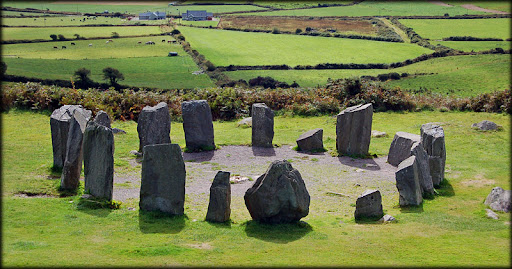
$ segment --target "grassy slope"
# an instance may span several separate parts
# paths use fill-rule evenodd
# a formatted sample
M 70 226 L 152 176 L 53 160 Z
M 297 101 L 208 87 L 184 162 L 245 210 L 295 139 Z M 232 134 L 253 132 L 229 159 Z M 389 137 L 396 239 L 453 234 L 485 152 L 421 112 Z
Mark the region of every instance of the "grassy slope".
M 275 1 L 261 0 L 257 0 L 252 2 L 255 4 L 273 7 L 273 8 L 288 9 L 295 8 L 312 7 L 316 7 L 320 4 L 348 4 L 354 2 L 350 0 L 340 1 Z
M 386 131 L 391 137 L 371 140 L 370 152 L 386 154 L 395 131 L 418 133 L 420 124 L 431 121 L 443 122 L 446 138 L 447 160 L 447 176 L 455 195 L 447 187 L 435 200 L 425 201 L 422 210 L 399 210 L 395 201 L 383 203 L 384 209 L 399 220 L 397 224 L 385 225 L 355 224 L 351 216 L 332 214 L 321 202 L 312 200 L 311 210 L 318 213 L 304 219 L 312 228 L 294 225 L 270 226 L 247 222 L 250 218 L 240 199 L 232 202 L 233 223 L 229 226 L 209 224 L 203 221 L 206 208 L 196 206 L 187 199 L 185 212 L 188 218 L 152 218 L 127 209 L 128 205 L 137 208 L 137 201 L 126 202 L 119 210 L 76 210 L 77 197 L 54 199 L 41 198 L 25 199 L 12 197 L 10 193 L 22 190 L 52 189 L 58 180 L 46 180 L 51 162 L 51 140 L 47 114 L 11 111 L 3 114 L 2 181 L 4 193 L 2 213 L 3 229 L 3 262 L 4 266 L 25 265 L 49 266 L 106 265 L 230 265 L 234 266 L 265 265 L 396 266 L 432 266 L 436 265 L 469 266 L 510 266 L 510 226 L 503 225 L 508 216 L 502 213 L 499 221 L 485 219 L 483 200 L 493 186 L 508 186 L 510 173 L 508 163 L 510 156 L 510 116 L 482 113 L 374 113 L 373 129 Z M 324 140 L 328 149 L 334 146 L 334 120 L 328 116 L 313 118 L 276 118 L 276 143 L 293 144 L 296 137 L 305 129 L 324 127 Z M 136 123 L 132 122 L 115 122 L 113 126 L 127 130 L 127 135 L 116 136 L 115 169 L 119 172 L 130 167 L 127 160 L 134 157 L 127 152 L 137 147 Z M 249 143 L 250 129 L 238 129 L 235 122 L 215 122 L 216 142 L 222 144 Z M 470 124 L 485 119 L 502 124 L 505 131 L 485 133 L 472 130 Z M 172 123 L 171 140 L 184 146 L 183 133 L 180 123 Z M 343 202 L 340 207 L 350 212 L 354 209 Z
M 51 40 L 50 35 L 54 34 L 57 35 L 61 34 L 65 37 L 71 39 L 75 38 L 74 34 L 78 34 L 86 38 L 95 37 L 111 37 L 112 32 L 116 32 L 121 36 L 130 36 L 139 35 L 158 34 L 162 32 L 158 26 L 116 26 L 114 27 L 59 27 L 37 28 L 2 28 L 2 40 L 27 40 L 40 39 Z
M 286 64 L 290 65 L 328 63 L 390 63 L 416 57 L 424 53 L 428 53 L 432 51 L 421 47 L 410 44 L 396 43 L 362 40 L 305 36 L 258 33 L 252 33 L 232 31 L 204 29 L 185 27 L 179 27 L 193 49 L 197 50 L 213 63 L 218 66 L 237 65 L 275 65 Z
M 488 50 L 496 48 L 511 49 L 511 41 L 434 41 L 433 44 L 438 44 L 449 47 L 454 49 L 468 52 L 475 51 L 475 52 Z
M 435 75 L 421 76 L 388 82 L 392 85 L 407 89 L 417 89 L 421 87 L 429 88 L 436 92 L 444 93 L 452 89 L 457 90 L 456 95 L 468 96 L 475 95 L 479 93 L 510 88 L 510 55 L 479 55 L 477 56 L 461 56 L 433 59 L 403 67 L 386 70 L 367 69 L 363 70 L 257 70 L 225 72 L 229 77 L 236 80 L 241 79 L 247 80 L 259 76 L 270 76 L 280 81 L 284 81 L 288 83 L 295 81 L 302 87 L 315 87 L 318 85 L 325 85 L 329 77 L 333 79 L 367 75 L 375 75 L 393 72 L 402 73 L 406 72 L 410 74 L 419 73 L 436 73 Z
M 442 1 L 444 2 L 451 5 L 458 6 L 467 4 L 471 4 L 480 7 L 493 10 L 497 10 L 501 11 L 510 12 L 511 8 L 511 3 L 508 1 Z
M 364 1 L 364 2 L 351 6 L 332 7 L 297 10 L 287 10 L 270 12 L 252 13 L 247 13 L 247 15 L 274 16 L 386 16 L 426 15 L 441 16 L 448 12 L 451 15 L 476 14 L 483 14 L 485 13 L 466 9 L 461 7 L 445 7 L 429 3 L 426 1 L 398 1 L 394 2 L 388 1 Z
M 503 18 L 501 19 L 441 19 L 408 19 L 400 20 L 400 22 L 406 26 L 414 29 L 414 31 L 424 38 L 436 40 L 452 36 L 470 36 L 482 38 L 499 38 L 504 39 L 511 38 L 510 19 Z
M 167 10 L 173 15 L 177 15 L 179 10 L 180 13 L 184 13 L 188 10 L 206 10 L 207 12 L 218 13 L 231 12 L 242 11 L 265 10 L 267 9 L 259 7 L 250 5 L 186 5 L 184 6 L 177 6 L 171 7 Z
M 78 26 L 96 24 L 129 25 L 140 23 L 155 25 L 166 24 L 169 20 L 146 20 L 140 21 L 136 20 L 128 21 L 125 19 L 105 17 L 99 17 L 95 20 L 91 19 L 87 19 L 84 21 L 80 21 L 81 19 L 89 17 L 77 16 L 68 16 L 64 17 L 60 16 L 59 17 L 53 16 L 55 17 L 27 18 L 2 18 L 2 24 L 10 26 L 74 26 Z

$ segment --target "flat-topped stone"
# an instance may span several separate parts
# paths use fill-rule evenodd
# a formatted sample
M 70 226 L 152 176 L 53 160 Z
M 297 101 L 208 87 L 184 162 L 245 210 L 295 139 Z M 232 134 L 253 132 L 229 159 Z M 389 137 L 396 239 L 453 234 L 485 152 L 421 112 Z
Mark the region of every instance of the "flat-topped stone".
M 298 148 L 301 151 L 308 151 L 323 150 L 323 129 L 319 128 L 317 129 L 311 130 L 305 133 L 301 134 L 297 140 L 296 141 Z
M 256 103 L 252 105 L 252 147 L 273 147 L 272 142 L 274 135 L 274 113 L 266 104 L 262 103 Z
M 137 122 L 137 130 L 139 137 L 139 152 L 143 153 L 143 148 L 147 145 L 162 144 L 171 143 L 170 134 L 171 124 L 171 120 L 167 103 L 163 102 L 159 102 L 155 107 L 148 106 L 144 107 L 139 116 Z
M 368 152 L 371 136 L 371 131 L 373 111 L 373 107 L 371 103 L 367 104 L 349 107 L 337 115 L 336 134 L 336 148 L 339 153 L 345 155 L 353 155 L 364 156 L 368 154 Z
M 429 165 L 433 183 L 434 187 L 438 187 L 444 179 L 446 156 L 445 140 L 444 131 L 442 127 L 434 123 L 428 123 L 422 125 L 420 130 L 421 132 L 421 143 L 426 152 L 429 157 Z
M 472 126 L 470 127 L 475 128 L 484 131 L 497 130 L 502 128 L 502 127 L 491 121 L 486 120 L 480 121 L 482 122 L 472 124 Z
M 195 100 L 191 101 L 186 101 L 182 103 L 182 108 L 183 126 L 185 137 L 186 146 L 189 151 L 207 151 L 215 149 L 214 134 L 213 124 L 211 110 L 206 100 Z
M 396 181 L 396 186 L 398 190 L 399 194 L 399 202 L 400 206 L 416 206 L 421 204 L 423 200 L 421 188 L 418 175 L 418 167 L 415 156 L 411 156 L 399 164 L 398 169 L 395 173 Z
M 390 147 L 387 159 L 388 163 L 396 167 L 404 160 L 411 156 L 411 148 L 414 143 L 422 141 L 420 135 L 413 134 L 405 132 L 397 132 L 394 137 Z

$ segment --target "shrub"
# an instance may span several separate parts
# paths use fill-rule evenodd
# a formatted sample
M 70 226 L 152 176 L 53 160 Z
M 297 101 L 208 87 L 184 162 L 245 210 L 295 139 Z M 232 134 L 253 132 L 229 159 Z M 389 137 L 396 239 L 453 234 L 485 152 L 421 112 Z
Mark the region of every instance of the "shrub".
M 302 33 L 302 29 L 298 28 L 295 30 L 295 34 L 299 34 Z
M 272 34 L 280 34 L 280 30 L 278 28 L 274 27 L 272 31 Z
M 0 66 L 1 70 L 0 69 L 1 73 L 1 77 L 3 78 L 6 72 L 7 68 L 7 64 L 5 62 L 1 61 L 1 68 Z
M 111 35 L 112 38 L 118 38 L 121 36 L 116 32 L 112 32 Z
M 172 35 L 176 35 L 182 33 L 177 29 L 173 29 L 171 32 Z
M 181 41 L 185 41 L 185 37 L 183 35 L 179 34 L 176 38 Z
M 58 40 L 63 41 L 68 40 L 61 34 L 58 35 Z
M 54 41 L 56 41 L 58 37 L 56 36 L 58 35 L 52 34 L 51 33 L 50 38 Z
M 207 68 L 208 71 L 214 71 L 216 68 L 214 64 L 209 61 L 207 61 L 204 63 Z
M 103 74 L 103 78 L 104 80 L 108 80 L 112 86 L 115 86 L 119 84 L 117 82 L 120 80 L 124 80 L 124 75 L 118 70 L 114 68 L 110 67 L 107 67 L 102 70 Z

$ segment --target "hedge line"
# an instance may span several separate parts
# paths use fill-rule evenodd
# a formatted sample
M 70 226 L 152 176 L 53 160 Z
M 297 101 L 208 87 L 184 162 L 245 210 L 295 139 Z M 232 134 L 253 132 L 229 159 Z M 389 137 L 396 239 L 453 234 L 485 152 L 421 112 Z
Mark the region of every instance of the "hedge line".
M 452 36 L 450 37 L 444 38 L 441 40 L 446 41 L 504 41 L 503 39 L 497 38 L 481 38 L 469 36 Z

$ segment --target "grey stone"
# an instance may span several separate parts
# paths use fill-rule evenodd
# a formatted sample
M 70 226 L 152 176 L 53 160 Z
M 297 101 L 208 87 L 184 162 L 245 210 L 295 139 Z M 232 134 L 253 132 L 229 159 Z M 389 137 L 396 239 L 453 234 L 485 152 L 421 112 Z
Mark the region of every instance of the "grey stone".
M 372 130 L 371 132 L 371 136 L 377 138 L 383 137 L 387 137 L 389 135 L 385 132 L 378 131 L 376 130 Z
M 343 155 L 356 155 L 363 156 L 368 154 L 368 152 L 371 136 L 371 131 L 373 111 L 372 103 L 368 104 L 353 106 L 346 109 L 337 115 L 336 132 L 336 147 L 338 152 Z
M 252 117 L 248 117 L 246 118 L 245 118 L 241 120 L 237 123 L 237 127 L 252 127 Z
M 486 216 L 487 218 L 496 219 L 496 220 L 500 218 L 499 217 L 495 212 L 490 209 L 486 209 Z
M 148 211 L 159 211 L 173 215 L 184 215 L 185 185 L 186 175 L 185 164 L 182 155 L 181 149 L 178 144 L 158 144 L 156 145 L 148 145 L 144 147 L 142 166 L 142 176 L 140 192 L 140 200 L 139 205 L 141 210 Z
M 444 179 L 446 157 L 445 140 L 444 131 L 442 127 L 436 124 L 430 123 L 421 125 L 421 143 L 426 152 L 429 157 L 429 165 L 433 183 L 434 187 L 438 187 Z
M 399 202 L 400 206 L 409 206 L 411 205 L 416 206 L 421 204 L 423 200 L 422 197 L 421 187 L 419 182 L 418 171 L 418 167 L 415 156 L 411 156 L 399 164 L 398 169 L 395 173 L 396 180 L 396 184 L 399 194 Z
M 81 112 L 75 110 L 70 120 L 70 124 L 66 146 L 66 156 L 61 176 L 61 188 L 67 190 L 75 190 L 79 185 L 79 180 L 82 169 L 82 150 L 83 134 L 85 130 L 87 124 L 87 120 Z
M 510 212 L 511 210 L 511 191 L 509 190 L 504 190 L 504 189 L 500 187 L 496 187 L 492 189 L 492 190 L 485 200 L 484 204 L 489 206 L 492 209 L 498 211 L 506 212 Z
M 480 121 L 482 122 L 472 124 L 471 128 L 476 128 L 483 131 L 496 130 L 501 129 L 501 126 L 500 126 L 495 123 L 491 121 L 486 120 Z
M 67 138 L 69 130 L 69 122 L 72 116 L 74 111 L 77 110 L 88 120 L 91 118 L 92 112 L 89 110 L 85 109 L 80 105 L 64 105 L 58 109 L 54 110 L 50 118 L 50 123 L 52 140 L 53 158 L 53 167 L 58 168 L 63 168 L 64 163 L 66 155 L 66 150 Z
M 433 197 L 434 193 L 434 188 L 430 171 L 429 160 L 428 156 L 426 152 L 423 148 L 420 142 L 417 142 L 412 145 L 411 150 L 409 154 L 416 157 L 416 161 L 418 165 L 418 176 L 422 191 L 423 197 Z
M 139 152 L 135 150 L 131 150 L 130 153 L 131 154 L 132 154 L 138 157 L 142 157 L 142 153 Z
M 318 129 L 311 130 L 305 133 L 301 134 L 299 138 L 296 140 L 299 150 L 304 151 L 322 150 L 324 148 L 323 145 L 323 129 L 318 128 Z
M 380 220 L 379 218 L 379 222 L 383 223 L 396 222 L 396 220 L 393 216 L 389 215 L 384 215 Z
M 253 126 L 252 131 L 252 147 L 273 147 L 272 142 L 274 135 L 274 114 L 272 110 L 263 103 L 256 103 L 252 105 L 252 122 Z
M 85 183 L 85 187 L 84 191 L 98 198 L 103 198 L 108 200 L 112 200 L 114 169 L 114 137 L 111 129 L 107 127 L 98 124 L 92 121 L 88 122 L 84 133 L 83 144 L 83 151 Z
M 411 148 L 414 143 L 420 142 L 421 138 L 419 135 L 417 135 L 405 132 L 397 132 L 394 137 L 390 147 L 387 159 L 388 163 L 396 167 L 404 160 L 411 156 Z
M 97 124 L 102 125 L 106 127 L 111 128 L 111 120 L 109 116 L 105 111 L 101 110 L 95 115 L 94 122 L 99 123 Z
M 126 131 L 123 130 L 118 128 L 112 128 L 113 133 L 116 134 L 126 134 Z
M 231 211 L 230 209 L 231 199 L 230 172 L 219 171 L 216 175 L 210 188 L 210 195 L 208 209 L 206 217 L 206 221 L 215 222 L 225 222 L 229 220 Z
M 355 220 L 364 219 L 380 219 L 383 215 L 382 200 L 380 192 L 377 190 L 367 190 L 362 193 L 362 195 L 357 198 L 356 203 L 356 209 L 354 213 Z
M 143 148 L 147 145 L 160 144 L 171 143 L 170 137 L 171 121 L 168 106 L 165 102 L 161 102 L 154 107 L 148 106 L 144 107 L 140 114 L 138 118 L 137 125 L 137 130 L 139 137 L 139 152 L 143 153 Z
M 246 191 L 244 198 L 246 206 L 252 218 L 258 222 L 269 223 L 286 223 L 295 222 L 308 215 L 310 202 L 310 197 L 305 184 L 298 170 L 294 169 L 288 161 L 284 160 L 282 161 L 274 161 L 270 166 L 266 173 L 259 177 L 251 188 Z
M 193 101 L 186 101 L 182 103 L 182 108 L 183 126 L 185 137 L 186 146 L 188 150 L 192 151 L 211 150 L 215 150 L 214 133 L 211 110 L 206 100 L 195 100 Z

